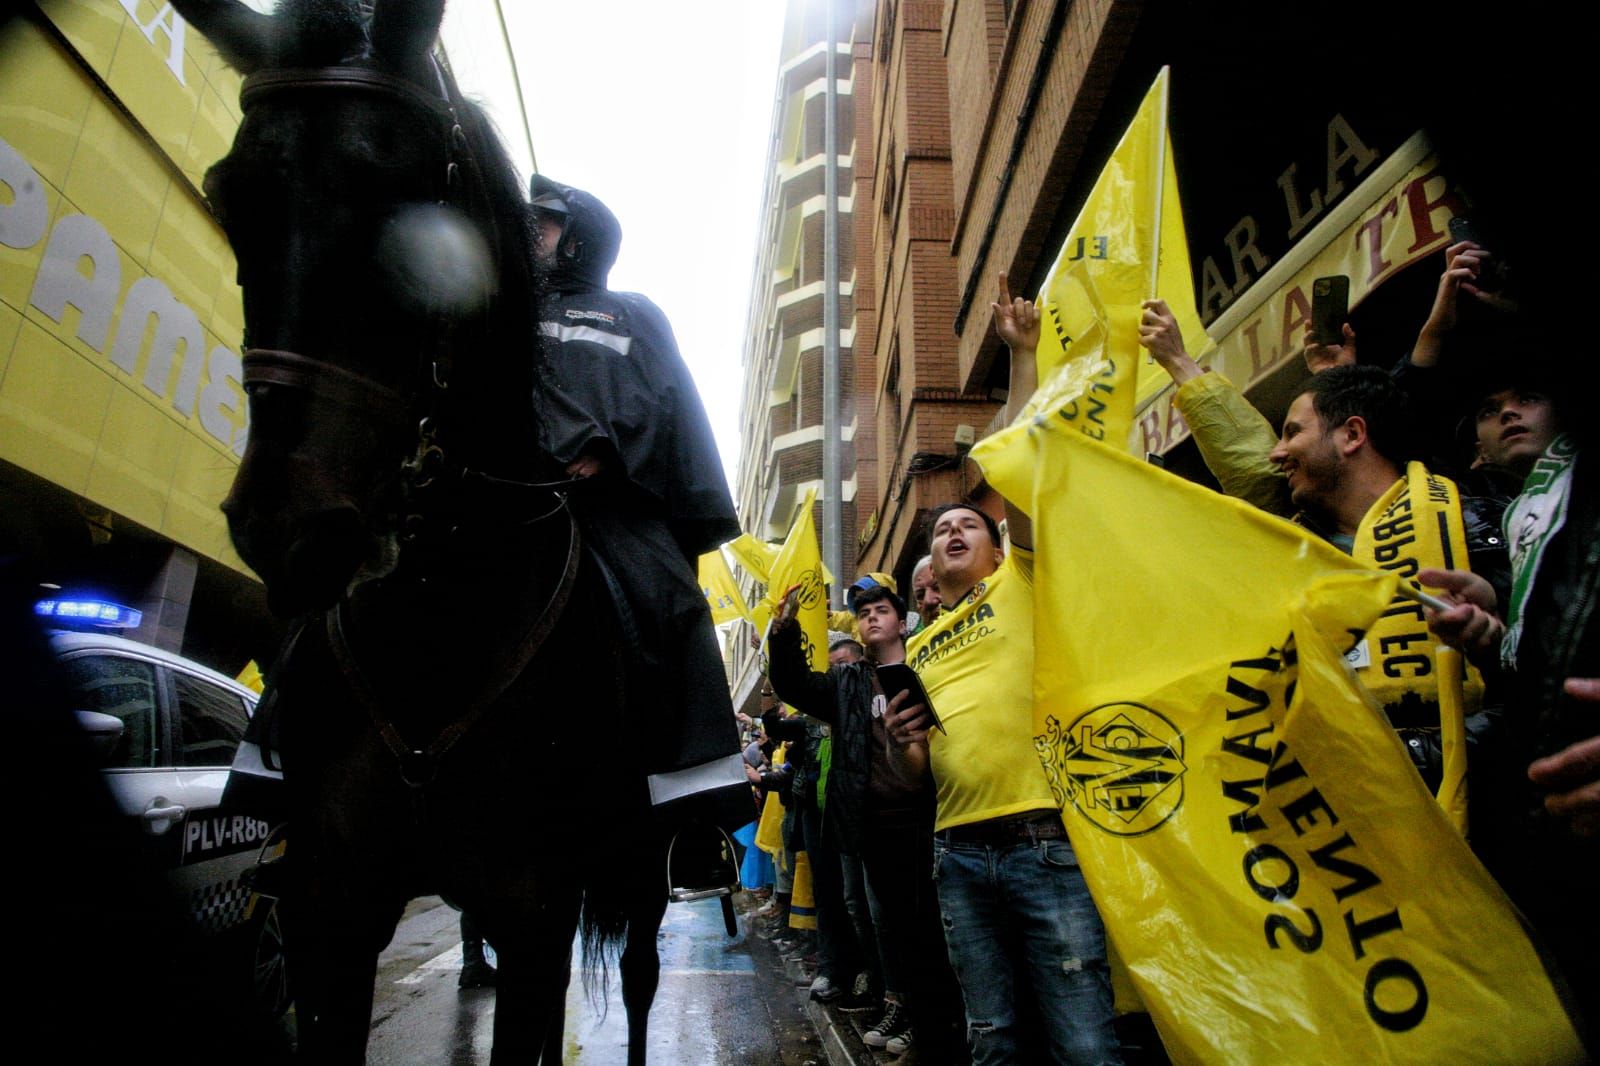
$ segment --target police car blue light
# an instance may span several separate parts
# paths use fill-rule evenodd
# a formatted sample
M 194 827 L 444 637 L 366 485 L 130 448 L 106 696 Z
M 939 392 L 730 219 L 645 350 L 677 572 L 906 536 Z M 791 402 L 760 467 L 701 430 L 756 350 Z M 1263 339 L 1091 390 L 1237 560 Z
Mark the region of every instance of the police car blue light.
M 37 615 L 56 619 L 61 622 L 93 625 L 97 627 L 125 629 L 138 627 L 142 619 L 142 612 L 132 608 L 102 600 L 78 599 L 45 599 L 37 602 L 34 609 Z

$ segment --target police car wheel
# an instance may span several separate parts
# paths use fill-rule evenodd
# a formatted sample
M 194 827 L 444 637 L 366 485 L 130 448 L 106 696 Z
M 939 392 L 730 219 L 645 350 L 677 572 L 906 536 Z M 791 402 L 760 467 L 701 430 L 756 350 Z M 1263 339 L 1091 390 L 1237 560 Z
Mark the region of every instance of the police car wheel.
M 252 992 L 256 1006 L 266 1018 L 275 1019 L 282 1016 L 289 1008 L 291 999 L 283 942 L 283 935 L 277 900 L 262 899 L 261 903 L 268 904 L 252 923 L 251 932 L 253 941 L 252 960 Z

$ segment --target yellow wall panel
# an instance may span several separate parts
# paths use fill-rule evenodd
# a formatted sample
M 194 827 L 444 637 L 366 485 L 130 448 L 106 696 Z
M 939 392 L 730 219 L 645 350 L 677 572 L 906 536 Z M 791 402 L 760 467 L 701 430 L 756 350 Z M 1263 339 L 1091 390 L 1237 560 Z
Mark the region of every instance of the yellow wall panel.
M 222 343 L 234 350 L 242 353 L 243 324 L 242 293 L 235 280 L 235 268 L 230 249 L 227 274 L 220 279 L 208 328 L 221 339 Z
M 86 493 L 94 454 L 112 394 L 119 391 L 109 375 L 71 351 L 31 321 L 22 322 L 4 378 L 0 380 L 0 456 L 76 493 Z
M 236 123 L 242 120 L 242 113 L 239 103 L 239 96 L 244 76 L 218 59 L 216 69 L 207 73 L 207 78 L 210 85 L 219 95 L 229 113 L 233 115 Z
M 181 159 L 192 127 L 200 89 L 204 84 L 201 65 L 188 55 L 184 56 L 184 84 L 180 85 L 167 65 L 165 38 L 158 33 L 156 39 L 157 47 L 136 28 L 130 26 L 121 39 L 106 78 L 115 95 L 127 104 L 139 121 L 171 159 Z
M 147 259 L 171 179 L 166 168 L 121 116 L 108 104 L 96 99 L 88 111 L 80 144 L 63 190 L 67 198 L 106 227 L 120 247 L 140 260 Z
M 197 188 L 201 188 L 206 169 L 223 157 L 229 151 L 239 119 L 225 107 L 217 90 L 207 85 L 202 95 L 190 138 L 180 162 L 186 174 Z
M 161 532 L 174 539 L 186 544 L 211 546 L 213 552 L 219 544 L 219 536 L 225 539 L 225 520 L 220 511 L 220 505 L 231 485 L 236 467 L 231 455 L 224 454 L 197 437 L 186 436 L 181 444 Z
M 212 557 L 235 570 L 256 578 L 254 571 L 239 557 L 227 535 L 225 526 L 223 533 L 214 549 L 207 552 Z
M 91 499 L 151 529 L 160 528 L 185 432 L 180 425 L 165 416 L 156 406 L 126 389 L 117 389 L 112 392 L 85 494 Z
M 0 303 L 0 383 L 3 383 L 5 372 L 23 320 L 21 315 L 9 307 Z
M 195 312 L 203 324 L 209 320 L 220 280 L 225 277 L 231 282 L 235 272 L 235 264 L 225 238 L 207 213 L 180 187 L 175 187 L 164 206 L 149 260 L 149 272 L 161 279 L 176 296 Z
M 204 81 L 221 98 L 236 127 L 241 117 L 238 104 L 239 89 L 244 78 L 224 61 L 211 44 L 198 34 L 191 34 L 186 44 L 202 68 Z
M 90 80 L 39 29 L 24 20 L 16 18 L 0 29 L 0 137 L 18 151 L 48 184 L 63 186 L 93 90 Z
M 85 59 L 92 68 L 103 72 L 109 68 L 124 27 L 137 34 L 138 30 L 130 26 L 122 7 L 111 0 L 40 0 L 40 8 Z

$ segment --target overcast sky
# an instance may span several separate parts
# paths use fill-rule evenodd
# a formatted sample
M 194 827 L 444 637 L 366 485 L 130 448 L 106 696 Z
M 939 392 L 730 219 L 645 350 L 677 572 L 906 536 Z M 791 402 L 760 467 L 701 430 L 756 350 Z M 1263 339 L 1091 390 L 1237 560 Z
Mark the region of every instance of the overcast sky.
M 514 51 L 539 171 L 560 182 L 593 192 L 618 214 L 625 235 L 610 287 L 643 293 L 665 310 L 711 419 L 731 488 L 737 462 L 743 342 L 785 4 L 782 0 L 700 0 L 692 6 L 627 0 L 584 0 L 563 4 L 501 2 L 500 6 Z M 450 0 L 443 39 L 465 90 L 487 104 L 527 175 L 529 167 L 509 69 L 505 69 L 498 12 L 492 0 Z

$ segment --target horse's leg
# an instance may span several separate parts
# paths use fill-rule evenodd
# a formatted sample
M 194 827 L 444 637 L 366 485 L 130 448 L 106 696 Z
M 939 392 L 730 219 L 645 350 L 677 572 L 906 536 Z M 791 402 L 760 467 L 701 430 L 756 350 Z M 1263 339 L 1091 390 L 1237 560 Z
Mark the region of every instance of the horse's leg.
M 570 954 L 577 927 L 580 899 L 576 892 L 550 899 L 538 908 L 509 908 L 490 917 L 484 914 L 485 931 L 496 948 L 498 966 L 491 1066 L 524 1065 L 541 1060 L 554 1043 L 554 1058 L 542 1060 L 559 1062 L 561 1039 L 559 1025 L 565 1009 L 565 994 L 570 971 Z
M 288 960 L 297 1000 L 299 1059 L 316 1065 L 363 1064 L 370 1026 L 378 955 L 392 937 L 404 908 L 404 900 L 373 900 L 361 908 L 339 913 L 323 911 L 310 899 L 301 908 L 294 907 L 292 897 L 286 897 L 284 923 Z
M 660 962 L 656 939 L 668 902 L 662 884 L 653 876 L 644 879 L 635 890 L 636 896 L 630 902 L 626 943 L 620 962 L 622 991 L 628 1026 L 628 1066 L 642 1066 L 646 1063 L 649 1013 L 659 984 Z M 659 862 L 665 863 L 664 853 Z
M 539 1062 L 548 1066 L 561 1066 L 564 1050 L 564 1030 L 566 1003 L 571 977 L 571 957 L 569 953 L 564 975 L 553 995 L 542 1054 Z

